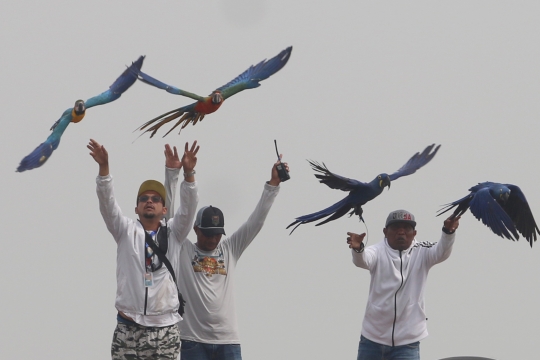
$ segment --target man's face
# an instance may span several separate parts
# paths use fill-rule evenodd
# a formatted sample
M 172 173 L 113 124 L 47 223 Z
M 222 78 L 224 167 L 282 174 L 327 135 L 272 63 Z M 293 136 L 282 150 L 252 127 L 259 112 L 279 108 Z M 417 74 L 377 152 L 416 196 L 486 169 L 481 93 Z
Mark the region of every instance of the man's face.
M 161 218 L 167 213 L 167 208 L 163 204 L 163 200 L 157 192 L 153 191 L 146 191 L 139 196 L 135 213 L 141 218 L 152 219 L 158 217 L 161 221 Z
M 222 235 L 223 234 L 217 234 L 208 236 L 204 234 L 202 230 L 196 226 L 195 225 L 194 230 L 197 236 L 197 242 L 196 244 L 198 248 L 204 251 L 213 251 L 218 245 L 221 239 Z
M 391 224 L 386 228 L 383 229 L 383 233 L 384 233 L 390 247 L 396 250 L 405 250 L 409 248 L 413 240 L 417 233 L 411 225 L 405 222 L 396 222 Z

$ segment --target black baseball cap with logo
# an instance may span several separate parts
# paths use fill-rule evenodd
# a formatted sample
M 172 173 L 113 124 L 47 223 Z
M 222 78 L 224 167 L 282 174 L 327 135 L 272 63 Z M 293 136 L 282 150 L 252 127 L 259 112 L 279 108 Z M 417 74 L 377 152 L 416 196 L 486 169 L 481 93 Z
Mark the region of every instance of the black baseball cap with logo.
M 211 206 L 205 206 L 200 209 L 197 214 L 195 220 L 194 226 L 196 226 L 202 231 L 205 236 L 209 236 L 221 234 L 225 235 L 224 224 L 224 217 L 222 211 L 218 208 Z

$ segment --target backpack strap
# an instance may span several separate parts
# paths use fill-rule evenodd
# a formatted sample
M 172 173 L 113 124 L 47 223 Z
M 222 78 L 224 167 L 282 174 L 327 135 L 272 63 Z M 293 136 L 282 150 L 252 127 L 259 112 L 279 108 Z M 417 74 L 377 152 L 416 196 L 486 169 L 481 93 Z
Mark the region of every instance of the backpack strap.
M 157 245 L 149 234 L 145 230 L 145 240 L 147 245 L 152 249 L 159 259 L 167 268 L 172 277 L 178 292 L 179 306 L 178 313 L 183 316 L 185 308 L 185 301 L 183 297 L 178 288 L 174 271 L 171 264 L 167 258 L 165 254 L 167 250 L 168 246 L 168 230 L 167 226 L 161 226 L 159 230 L 157 235 L 160 246 Z M 162 250 L 162 244 L 164 240 L 165 246 L 165 251 Z

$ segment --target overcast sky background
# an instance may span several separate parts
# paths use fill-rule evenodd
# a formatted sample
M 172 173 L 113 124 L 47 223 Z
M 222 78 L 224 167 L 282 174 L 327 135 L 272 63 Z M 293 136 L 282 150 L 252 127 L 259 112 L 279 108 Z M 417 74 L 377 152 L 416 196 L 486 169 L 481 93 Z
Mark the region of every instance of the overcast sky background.
M 390 211 L 404 207 L 417 216 L 418 241 L 438 241 L 443 219 L 434 217 L 441 205 L 465 196 L 469 187 L 486 180 L 520 185 L 540 221 L 539 154 L 540 80 L 540 3 L 533 1 L 380 2 L 299 0 L 153 1 L 55 1 L 1 2 L 0 7 L 1 86 L 3 130 L 0 135 L 3 194 L 2 218 L 3 242 L 0 270 L 2 275 L 0 357 L 6 359 L 105 359 L 110 357 L 110 345 L 115 324 L 116 246 L 99 213 L 94 181 L 99 169 L 85 147 L 91 137 L 107 147 L 118 201 L 126 215 L 134 217 L 135 194 L 143 179 L 164 177 L 164 143 L 180 146 L 197 139 L 201 146 L 197 171 L 201 206 L 211 204 L 224 210 L 228 234 L 240 226 L 254 209 L 275 160 L 274 138 L 290 167 L 292 180 L 284 183 L 262 231 L 241 258 L 237 271 L 237 306 L 244 359 L 355 359 L 369 287 L 369 272 L 353 266 L 345 232 L 365 232 L 357 217 L 345 217 L 323 226 L 303 225 L 290 236 L 285 227 L 296 217 L 325 208 L 347 195 L 318 183 L 305 159 L 323 162 L 336 174 L 368 182 L 381 172 L 394 172 L 416 152 L 433 143 L 443 144 L 434 160 L 415 174 L 398 180 L 363 209 L 371 245 L 381 240 L 385 217 Z M 429 337 L 421 342 L 422 359 L 469 355 L 506 359 L 530 359 L 538 356 L 537 335 L 540 329 L 540 243 L 531 248 L 524 239 L 514 242 L 499 238 L 468 213 L 462 219 L 451 258 L 431 270 L 426 291 Z M 116 102 L 89 109 L 83 121 L 68 127 L 57 150 L 43 167 L 22 173 L 14 172 L 21 159 L 47 138 L 50 127 L 78 98 L 87 99 L 104 91 L 139 55 L 147 55 L 142 69 L 160 80 L 205 96 L 252 65 L 293 45 L 290 63 L 256 89 L 237 94 L 201 123 L 165 137 L 140 137 L 132 131 L 144 122 L 166 111 L 192 102 L 137 82 Z

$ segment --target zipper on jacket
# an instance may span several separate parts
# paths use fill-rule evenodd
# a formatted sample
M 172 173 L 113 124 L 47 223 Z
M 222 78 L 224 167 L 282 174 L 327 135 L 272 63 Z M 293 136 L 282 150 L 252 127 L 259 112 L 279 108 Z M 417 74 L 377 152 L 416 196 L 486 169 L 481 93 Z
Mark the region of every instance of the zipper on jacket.
M 145 295 L 144 310 L 144 315 L 148 315 L 146 313 L 147 306 L 148 292 L 148 287 L 145 287 Z
M 397 317 L 397 294 L 403 285 L 404 280 L 403 277 L 402 268 L 403 264 L 402 257 L 402 250 L 399 250 L 400 262 L 400 267 L 401 283 L 394 296 L 394 317 L 392 331 L 392 347 L 394 347 L 394 334 Z

